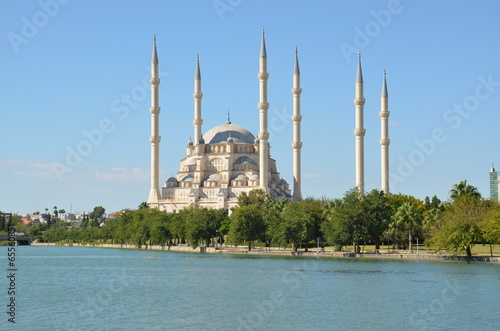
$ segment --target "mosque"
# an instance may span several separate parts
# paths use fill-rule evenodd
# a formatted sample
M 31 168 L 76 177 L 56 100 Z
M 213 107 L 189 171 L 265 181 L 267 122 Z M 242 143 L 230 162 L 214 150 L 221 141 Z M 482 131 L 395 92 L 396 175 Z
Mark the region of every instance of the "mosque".
M 202 134 L 202 107 L 201 73 L 199 61 L 197 56 L 194 83 L 194 118 L 193 123 L 194 129 L 193 140 L 189 140 L 186 147 L 186 155 L 180 162 L 180 168 L 176 176 L 167 179 L 163 187 L 159 188 L 159 148 L 160 140 L 158 123 L 160 111 L 158 103 L 159 97 L 158 59 L 155 41 L 154 40 L 151 73 L 151 124 L 152 130 L 150 138 L 151 146 L 151 188 L 147 203 L 151 206 L 169 212 L 175 212 L 195 203 L 204 207 L 229 210 L 237 205 L 238 194 L 256 189 L 262 189 L 274 199 L 288 199 L 297 201 L 301 199 L 300 152 L 302 143 L 300 141 L 300 124 L 301 120 L 300 109 L 300 75 L 297 51 L 296 53 L 293 80 L 293 122 L 294 138 L 292 143 L 294 180 L 293 193 L 286 180 L 281 177 L 277 169 L 276 161 L 270 155 L 268 124 L 267 79 L 268 81 L 266 44 L 263 31 L 262 36 L 258 78 L 260 82 L 260 99 L 258 103 L 260 127 L 260 131 L 256 136 L 243 127 L 232 123 L 228 115 L 227 122 L 213 128 Z
M 160 189 L 159 168 L 159 147 L 161 139 L 159 132 L 159 65 L 156 47 L 156 37 L 153 44 L 153 51 L 151 67 L 151 105 L 150 109 L 151 119 L 151 187 L 147 203 L 152 207 L 169 212 L 178 212 L 193 203 L 204 207 L 229 210 L 237 205 L 237 197 L 243 192 L 248 192 L 255 189 L 262 189 L 274 199 L 286 199 L 299 202 L 302 198 L 301 187 L 301 128 L 300 97 L 302 90 L 300 86 L 300 74 L 297 49 L 295 55 L 292 92 L 293 102 L 293 139 L 292 143 L 293 163 L 293 189 L 279 174 L 276 162 L 270 155 L 268 120 L 267 81 L 268 81 L 266 44 L 263 30 L 261 44 L 258 76 L 260 89 L 258 106 L 259 112 L 259 131 L 256 136 L 243 127 L 232 123 L 228 115 L 227 122 L 213 128 L 202 134 L 202 105 L 201 72 L 198 56 L 196 60 L 193 100 L 194 98 L 193 140 L 189 140 L 186 147 L 186 155 L 180 162 L 180 168 L 176 176 L 168 178 Z M 363 96 L 363 80 L 359 54 L 356 81 L 355 114 L 356 184 L 360 192 L 364 192 L 364 147 L 363 108 L 365 100 Z M 389 157 L 388 120 L 389 116 L 387 90 L 384 70 L 384 76 L 381 100 L 381 139 L 382 191 L 389 193 Z

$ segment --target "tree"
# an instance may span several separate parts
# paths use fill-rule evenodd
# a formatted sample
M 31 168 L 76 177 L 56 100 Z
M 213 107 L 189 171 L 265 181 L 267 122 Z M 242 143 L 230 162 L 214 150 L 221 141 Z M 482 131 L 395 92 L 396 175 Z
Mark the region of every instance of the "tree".
M 354 252 L 360 252 L 360 248 L 359 244 L 367 238 L 368 230 L 366 224 L 365 213 L 362 204 L 363 196 L 356 187 L 346 193 L 342 200 L 342 203 L 332 209 L 326 221 L 322 223 L 321 228 L 328 242 L 337 246 L 339 250 L 344 246 L 352 243 L 354 247 Z
M 291 242 L 293 251 L 297 252 L 298 245 L 303 242 L 314 240 L 319 236 L 319 228 L 321 221 L 322 208 L 321 201 L 309 198 L 298 202 L 288 203 L 284 208 L 282 214 L 282 222 L 280 225 L 279 231 L 281 239 L 281 242 L 286 243 Z
M 97 206 L 95 207 L 94 207 L 93 211 L 88 214 L 90 215 L 88 215 L 91 220 L 94 220 L 98 222 L 98 223 L 104 218 L 105 214 L 105 208 L 104 208 L 101 206 Z
M 479 199 L 481 198 L 481 194 L 479 193 L 477 188 L 468 184 L 467 185 L 467 180 L 463 180 L 465 181 L 462 181 L 458 184 L 454 184 L 450 192 L 450 197 L 453 201 L 460 197 L 465 196 L 473 197 L 474 198 Z
M 141 202 L 139 206 L 138 205 L 138 209 L 148 209 L 149 207 L 149 206 L 147 202 Z
M 210 244 L 211 239 L 217 236 L 217 232 L 221 226 L 223 218 L 214 210 L 202 207 L 192 203 L 186 210 L 186 235 L 189 242 L 192 247 L 195 248 L 201 243 Z
M 500 244 L 500 206 L 496 203 L 495 203 L 484 218 L 481 225 L 483 232 L 484 241 L 490 245 L 490 255 L 493 256 L 492 244 Z
M 256 203 L 253 204 L 241 206 L 235 209 L 231 216 L 231 227 L 229 233 L 230 242 L 237 244 L 247 241 L 248 243 L 248 249 L 251 250 L 251 242 L 264 237 L 265 227 L 262 211 Z
M 387 230 L 391 215 L 391 211 L 385 192 L 374 189 L 363 197 L 363 206 L 366 217 L 366 223 L 368 235 L 368 240 L 374 243 L 377 253 L 380 248 L 380 244 L 383 238 L 384 232 Z
M 483 234 L 480 227 L 485 218 L 487 209 L 485 208 L 486 204 L 474 195 L 464 195 L 456 197 L 454 201 L 450 204 L 442 214 L 441 220 L 437 222 L 432 232 L 428 243 L 435 249 L 444 249 L 455 253 L 464 252 L 470 257 L 472 255 L 471 250 L 474 244 L 483 241 Z
M 415 205 L 411 202 L 404 202 L 398 209 L 394 216 L 396 224 L 400 225 L 408 230 L 408 244 L 409 252 L 412 253 L 413 237 L 413 231 L 415 227 L 421 224 L 422 218 L 422 214 Z
M 150 214 L 151 228 L 150 239 L 151 243 L 161 245 L 163 248 L 167 242 L 167 241 L 171 240 L 172 236 L 169 229 L 170 222 L 172 214 L 166 213 L 153 208 L 154 209 L 150 209 Z
M 286 244 L 283 239 L 280 232 L 280 228 L 282 221 L 282 213 L 285 207 L 291 202 L 286 199 L 279 200 L 269 199 L 264 203 L 263 210 L 263 216 L 266 230 L 264 235 L 266 243 L 266 246 L 270 246 L 272 242 L 282 245 Z
M 238 204 L 240 207 L 253 204 L 257 204 L 261 206 L 267 201 L 271 200 L 270 196 L 263 190 L 261 189 L 254 189 L 247 193 L 243 191 L 238 196 Z

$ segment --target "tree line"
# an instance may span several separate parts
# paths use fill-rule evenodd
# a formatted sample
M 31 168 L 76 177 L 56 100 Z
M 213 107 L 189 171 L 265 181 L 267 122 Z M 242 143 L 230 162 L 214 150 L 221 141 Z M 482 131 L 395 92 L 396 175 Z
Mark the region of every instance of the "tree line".
M 227 211 L 204 208 L 194 204 L 176 213 L 161 212 L 142 203 L 137 210 L 123 210 L 115 217 L 104 222 L 96 221 L 104 212 L 104 208 L 98 207 L 82 223 L 82 227 L 69 229 L 59 222 L 50 227 L 43 225 L 31 227 L 27 231 L 33 238 L 49 242 L 81 242 L 131 244 L 139 248 L 151 245 L 167 245 L 188 244 L 194 247 L 201 245 L 247 245 L 250 251 L 253 245 L 289 247 L 296 251 L 300 248 L 306 249 L 317 244 L 334 246 L 337 251 L 352 244 L 355 252 L 360 252 L 363 245 L 372 244 L 378 251 L 383 244 L 391 245 L 393 249 L 407 249 L 411 252 L 416 239 L 437 251 L 441 250 L 471 256 L 471 250 L 474 244 L 500 244 L 500 203 L 482 199 L 476 188 L 463 181 L 451 188 L 449 201 L 443 202 L 435 196 L 424 200 L 401 194 L 385 194 L 381 191 L 375 190 L 362 194 L 356 189 L 349 190 L 341 199 L 318 199 L 308 198 L 298 202 L 291 202 L 287 200 L 274 200 L 262 190 L 242 192 L 238 198 L 238 204 L 229 217 Z

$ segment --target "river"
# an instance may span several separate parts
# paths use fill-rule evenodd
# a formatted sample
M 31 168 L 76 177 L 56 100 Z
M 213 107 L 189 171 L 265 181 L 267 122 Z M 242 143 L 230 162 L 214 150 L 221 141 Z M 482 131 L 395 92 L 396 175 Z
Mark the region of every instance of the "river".
M 15 323 L 9 322 L 9 314 L 4 313 L 0 325 L 0 330 L 498 330 L 500 305 L 500 264 L 483 262 L 429 261 L 390 261 L 367 259 L 348 259 L 180 253 L 158 251 L 76 247 L 17 246 L 16 250 L 15 269 L 15 294 L 8 294 L 11 283 L 6 246 L 0 249 L 0 267 L 4 273 L 0 286 L 0 304 L 7 313 L 13 296 L 15 304 Z

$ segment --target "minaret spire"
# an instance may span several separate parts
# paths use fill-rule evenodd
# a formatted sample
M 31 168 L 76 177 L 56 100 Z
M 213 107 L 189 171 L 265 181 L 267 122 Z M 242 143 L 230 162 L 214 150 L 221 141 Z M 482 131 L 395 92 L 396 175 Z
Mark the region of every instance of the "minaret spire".
M 386 71 L 384 68 L 383 82 L 382 86 L 381 101 L 381 109 L 380 113 L 381 121 L 381 137 L 380 141 L 381 149 L 381 181 L 382 191 L 387 194 L 389 193 L 389 150 L 390 140 L 388 134 L 388 120 L 390 113 L 388 110 L 388 96 L 386 80 Z
M 302 90 L 300 87 L 300 74 L 298 58 L 298 51 L 296 47 L 295 52 L 295 58 L 293 80 L 293 86 L 292 90 L 293 98 L 293 113 L 292 117 L 293 125 L 293 140 L 292 144 L 293 154 L 293 171 L 294 179 L 293 200 L 298 201 L 302 200 L 301 187 L 301 152 L 302 144 L 300 136 L 300 125 L 302 118 L 300 111 L 300 97 Z
M 147 202 L 153 207 L 159 208 L 158 204 L 161 197 L 159 187 L 159 147 L 161 139 L 159 135 L 159 116 L 160 112 L 159 101 L 159 92 L 158 88 L 160 83 L 160 79 L 158 74 L 159 68 L 156 45 L 156 35 L 154 38 L 153 47 L 151 69 L 151 77 L 150 81 L 151 87 L 151 105 L 150 109 L 151 117 L 151 134 L 150 138 L 151 148 L 151 187 Z
M 363 112 L 364 108 L 365 100 L 363 96 L 363 81 L 361 63 L 361 55 L 362 54 L 358 53 L 358 63 L 356 81 L 355 97 L 354 101 L 356 114 L 355 117 L 355 128 L 354 133 L 355 137 L 356 157 L 356 186 L 362 195 L 364 192 L 364 138 L 366 130 L 364 129 Z
M 268 141 L 269 137 L 268 126 L 268 113 L 269 104 L 267 100 L 267 82 L 269 75 L 267 71 L 267 55 L 265 43 L 264 28 L 262 31 L 262 38 L 259 64 L 260 72 L 257 74 L 260 81 L 260 102 L 257 104 L 260 111 L 260 132 L 258 133 L 259 143 L 259 179 L 260 177 L 259 187 L 266 192 L 268 191 L 269 177 L 269 171 L 268 167 L 269 157 L 269 145 Z
M 201 102 L 203 95 L 201 91 L 201 74 L 199 62 L 199 54 L 197 54 L 196 59 L 196 64 L 194 82 L 194 91 L 193 95 L 194 101 L 194 117 L 193 121 L 194 129 L 194 143 L 195 145 L 199 144 L 202 137 L 202 125 L 203 121 L 201 115 Z

